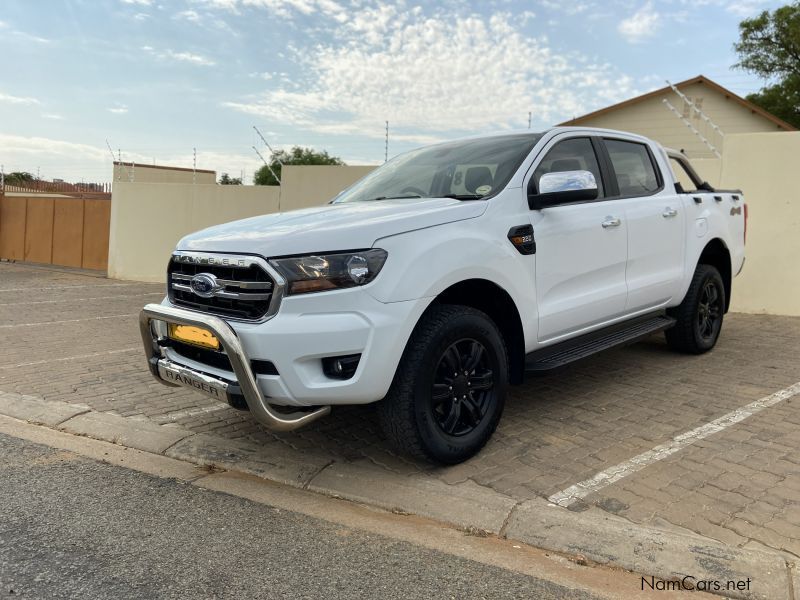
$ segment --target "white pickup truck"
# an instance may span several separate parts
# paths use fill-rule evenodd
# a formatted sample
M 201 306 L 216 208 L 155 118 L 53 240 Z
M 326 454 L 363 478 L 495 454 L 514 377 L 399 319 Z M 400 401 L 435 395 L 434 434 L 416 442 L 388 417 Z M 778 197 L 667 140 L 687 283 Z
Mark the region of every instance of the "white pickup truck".
M 394 158 L 321 207 L 251 218 L 207 229 L 181 239 L 168 265 L 168 298 L 142 309 L 140 326 L 151 373 L 164 384 L 186 386 L 251 413 L 268 428 L 289 431 L 326 415 L 336 405 L 378 402 L 380 421 L 387 437 L 398 449 L 417 457 L 449 465 L 465 460 L 484 446 L 499 422 L 509 384 L 521 383 L 526 372 L 552 369 L 589 355 L 663 330 L 671 349 L 700 354 L 714 348 L 731 298 L 732 278 L 743 268 L 747 210 L 739 191 L 716 191 L 700 179 L 684 156 L 637 135 L 608 130 L 556 127 L 543 133 L 517 132 L 471 138 L 417 149 Z

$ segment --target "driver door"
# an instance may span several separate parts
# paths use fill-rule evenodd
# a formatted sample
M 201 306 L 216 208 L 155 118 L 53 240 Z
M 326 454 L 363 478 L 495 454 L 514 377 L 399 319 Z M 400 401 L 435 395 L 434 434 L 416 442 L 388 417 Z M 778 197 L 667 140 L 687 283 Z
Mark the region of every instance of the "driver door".
M 541 175 L 551 172 L 585 170 L 594 174 L 598 187 L 598 199 L 590 201 L 570 202 L 532 211 L 531 217 L 536 243 L 536 298 L 539 316 L 539 342 L 549 342 L 572 336 L 624 314 L 627 297 L 626 273 L 627 251 L 627 226 L 622 204 L 606 198 L 603 176 L 595 146 L 598 142 L 587 136 L 562 137 L 554 141 L 534 170 L 527 189 L 536 194 Z

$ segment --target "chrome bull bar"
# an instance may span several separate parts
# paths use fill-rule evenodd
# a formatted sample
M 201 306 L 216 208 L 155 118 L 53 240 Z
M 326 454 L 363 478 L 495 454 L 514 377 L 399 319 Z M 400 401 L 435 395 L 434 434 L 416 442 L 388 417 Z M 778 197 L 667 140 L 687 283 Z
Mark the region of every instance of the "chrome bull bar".
M 159 344 L 162 340 L 152 327 L 154 321 L 201 327 L 206 329 L 216 336 L 229 359 L 239 387 L 250 410 L 256 419 L 267 428 L 277 431 L 290 431 L 308 424 L 330 413 L 330 406 L 320 407 L 310 412 L 281 413 L 269 404 L 259 388 L 249 360 L 238 336 L 228 323 L 218 317 L 175 307 L 149 303 L 142 309 L 139 320 L 142 339 L 146 355 L 153 375 L 160 383 L 172 386 L 183 386 L 200 391 L 224 401 L 228 384 L 221 380 L 170 361 L 162 356 Z M 196 382 L 207 384 L 216 393 L 210 394 Z

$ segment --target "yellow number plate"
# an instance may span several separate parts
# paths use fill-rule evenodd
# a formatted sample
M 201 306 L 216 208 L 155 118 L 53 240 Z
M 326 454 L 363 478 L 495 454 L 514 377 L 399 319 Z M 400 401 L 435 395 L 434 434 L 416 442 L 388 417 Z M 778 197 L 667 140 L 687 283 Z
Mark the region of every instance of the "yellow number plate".
M 220 346 L 219 340 L 209 331 L 205 329 L 193 326 L 169 323 L 168 334 L 171 339 L 204 348 L 209 348 L 215 350 L 219 350 Z

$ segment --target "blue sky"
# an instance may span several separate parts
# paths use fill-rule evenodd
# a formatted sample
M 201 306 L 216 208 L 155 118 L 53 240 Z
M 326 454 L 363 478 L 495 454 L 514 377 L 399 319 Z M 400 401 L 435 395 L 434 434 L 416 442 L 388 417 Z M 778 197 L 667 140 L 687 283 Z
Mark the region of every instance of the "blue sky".
M 737 61 L 732 49 L 740 19 L 783 3 L 754 0 L 511 0 L 384 3 L 376 0 L 4 0 L 0 12 L 0 161 L 5 171 L 28 170 L 48 179 L 110 181 L 111 159 L 105 140 L 128 161 L 191 166 L 195 147 L 198 167 L 251 176 L 260 163 L 251 147 L 256 145 L 266 153 L 251 126 L 257 125 L 274 148 L 305 145 L 329 151 L 354 165 L 383 162 L 385 119 L 390 123 L 390 156 L 425 143 L 479 132 L 526 127 L 530 110 L 534 128 L 541 128 L 663 85 L 665 78 L 675 82 L 701 73 L 742 95 L 761 87 L 758 79 L 729 67 Z

